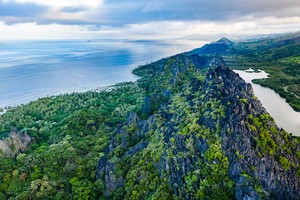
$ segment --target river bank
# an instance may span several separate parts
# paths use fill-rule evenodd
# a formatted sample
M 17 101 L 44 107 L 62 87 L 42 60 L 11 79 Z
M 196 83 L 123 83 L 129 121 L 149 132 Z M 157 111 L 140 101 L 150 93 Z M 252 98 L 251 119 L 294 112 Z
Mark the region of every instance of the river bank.
M 255 95 L 261 102 L 263 106 L 267 111 L 274 119 L 277 125 L 280 127 L 296 136 L 300 136 L 300 112 L 296 112 L 286 101 L 285 99 L 281 97 L 273 90 L 269 88 L 263 87 L 257 84 L 252 83 L 252 80 L 259 79 L 268 78 L 268 74 L 261 70 L 258 72 L 254 72 L 250 69 L 244 71 L 240 70 L 233 70 L 237 73 L 243 78 L 246 82 L 251 83 Z

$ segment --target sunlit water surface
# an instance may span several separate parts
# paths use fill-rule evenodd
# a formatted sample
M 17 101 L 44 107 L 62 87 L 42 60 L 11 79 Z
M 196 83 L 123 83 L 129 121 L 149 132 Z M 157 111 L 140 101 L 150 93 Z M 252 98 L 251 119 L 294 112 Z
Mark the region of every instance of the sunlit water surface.
M 137 66 L 168 56 L 192 49 L 200 46 L 205 42 L 197 41 L 134 41 L 120 40 L 116 41 L 110 40 L 100 40 L 96 41 L 28 41 L 24 42 L 18 41 L 4 41 L 0 42 L 0 107 L 13 106 L 27 103 L 38 98 L 47 96 L 73 92 L 78 92 L 95 89 L 126 81 L 133 81 L 138 78 L 130 72 Z

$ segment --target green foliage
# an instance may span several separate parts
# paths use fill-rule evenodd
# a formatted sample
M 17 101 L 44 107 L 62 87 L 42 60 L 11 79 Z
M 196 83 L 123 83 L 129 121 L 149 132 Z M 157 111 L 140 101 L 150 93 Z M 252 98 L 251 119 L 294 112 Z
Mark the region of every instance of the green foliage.
M 108 144 L 110 136 L 116 128 L 118 124 L 124 120 L 130 111 L 139 112 L 144 98 L 145 92 L 133 83 L 129 83 L 107 90 L 82 93 L 76 93 L 54 97 L 49 97 L 40 99 L 29 104 L 9 109 L 5 114 L 0 116 L 0 132 L 4 135 L 10 131 L 12 126 L 20 130 L 25 130 L 32 137 L 34 142 L 26 152 L 17 156 L 16 160 L 8 158 L 0 158 L 0 191 L 8 198 L 12 198 L 27 199 L 31 198 L 38 199 L 46 199 L 51 196 L 56 199 L 94 199 L 104 194 L 103 191 L 103 182 L 96 181 L 94 186 L 93 182 L 95 176 L 98 159 L 103 155 L 104 149 Z M 14 175 L 10 172 L 14 171 Z
M 284 170 L 289 170 L 291 166 L 291 164 L 288 160 L 288 159 L 282 156 L 278 156 L 280 157 L 278 159 L 281 165 Z
M 45 176 L 41 179 L 37 179 L 31 182 L 30 187 L 31 192 L 30 192 L 34 199 L 45 199 L 53 195 L 56 191 L 56 187 L 57 183 L 54 181 L 49 180 L 47 176 Z
M 93 188 L 93 184 L 89 181 L 84 180 L 82 181 L 80 180 L 76 177 L 75 177 L 70 180 L 70 184 L 72 185 L 72 189 L 73 197 L 75 200 L 86 200 L 90 199 L 90 196 Z
M 252 116 L 249 117 L 253 124 L 248 124 L 248 125 L 252 132 L 253 130 L 254 132 L 258 131 L 259 135 L 259 136 L 256 141 L 260 149 L 262 154 L 268 154 L 271 156 L 272 156 L 277 152 L 278 148 L 278 146 L 275 141 L 275 137 L 278 133 L 278 131 L 273 126 L 270 131 L 268 125 L 267 127 L 267 122 L 271 120 L 272 121 L 274 120 L 267 114 L 263 114 L 258 117 L 255 117 L 255 118 Z
M 240 99 L 240 101 L 244 104 L 246 104 L 248 102 L 247 99 Z
M 106 199 L 106 193 L 112 199 L 234 199 L 235 184 L 229 177 L 229 159 L 226 155 L 222 146 L 224 133 L 231 137 L 238 137 L 234 129 L 225 124 L 227 117 L 227 108 L 234 104 L 222 101 L 221 92 L 215 89 L 225 87 L 219 80 L 207 80 L 206 74 L 209 69 L 199 69 L 183 53 L 135 69 L 133 73 L 143 77 L 136 83 L 122 83 L 106 90 L 72 94 L 43 98 L 25 105 L 10 109 L 0 117 L 0 137 L 6 137 L 11 130 L 17 129 L 28 133 L 33 140 L 28 150 L 12 158 L 0 157 L 0 198 L 13 199 Z M 299 174 L 299 167 L 282 155 L 290 155 L 298 143 L 287 133 L 272 126 L 273 119 L 267 114 L 258 115 L 254 112 L 246 120 L 248 128 L 255 137 L 255 150 L 262 157 L 268 156 L 277 158 L 283 169 L 287 170 L 296 166 Z M 255 179 L 246 173 L 243 173 L 258 193 L 263 195 L 264 191 Z M 98 162 L 102 157 L 106 165 L 99 179 L 95 178 Z M 133 112 L 146 121 L 130 122 L 126 118 L 129 112 Z M 147 95 L 150 99 L 150 113 L 143 113 L 143 101 Z M 243 155 L 238 150 L 233 151 L 234 159 L 244 159 Z M 251 103 L 249 98 L 238 98 L 242 104 Z M 274 49 L 272 56 L 284 61 Z M 247 54 L 252 54 L 249 48 Z M 252 171 L 256 167 L 250 166 Z
M 1 192 L 0 193 L 0 200 L 5 200 L 6 199 L 4 194 Z
M 243 159 L 244 157 L 245 156 L 241 155 L 239 151 L 237 149 L 235 153 L 238 159 Z

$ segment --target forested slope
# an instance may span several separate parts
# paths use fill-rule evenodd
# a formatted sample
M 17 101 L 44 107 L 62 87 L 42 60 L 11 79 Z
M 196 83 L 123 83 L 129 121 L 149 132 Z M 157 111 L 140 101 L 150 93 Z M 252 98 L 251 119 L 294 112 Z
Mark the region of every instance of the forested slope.
M 142 77 L 135 83 L 124 83 L 103 91 L 80 93 L 45 98 L 10 110 L 0 117 L 0 134 L 4 138 L 14 133 L 27 134 L 30 138 L 30 144 L 26 149 L 11 147 L 14 155 L 7 155 L 2 151 L 0 166 L 0 199 L 172 199 L 297 199 L 300 195 L 300 138 L 293 137 L 277 126 L 253 94 L 251 85 L 246 83 L 235 73 L 228 68 L 221 57 L 209 55 L 202 56 L 197 53 L 189 53 L 176 55 L 135 69 L 134 73 Z

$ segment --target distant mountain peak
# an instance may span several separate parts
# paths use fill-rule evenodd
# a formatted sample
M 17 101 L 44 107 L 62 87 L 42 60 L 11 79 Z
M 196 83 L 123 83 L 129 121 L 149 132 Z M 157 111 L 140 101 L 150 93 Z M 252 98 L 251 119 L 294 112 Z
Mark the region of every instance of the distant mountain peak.
M 234 42 L 233 42 L 227 38 L 225 37 L 222 38 L 217 41 L 213 43 L 216 44 L 224 44 L 230 46 L 230 45 L 234 45 Z
M 210 43 L 205 45 L 200 48 L 194 49 L 195 50 L 191 51 L 192 55 L 193 53 L 200 54 L 214 54 L 212 55 L 221 54 L 225 54 L 229 51 L 231 47 L 233 47 L 235 43 L 224 37 L 215 42 Z

